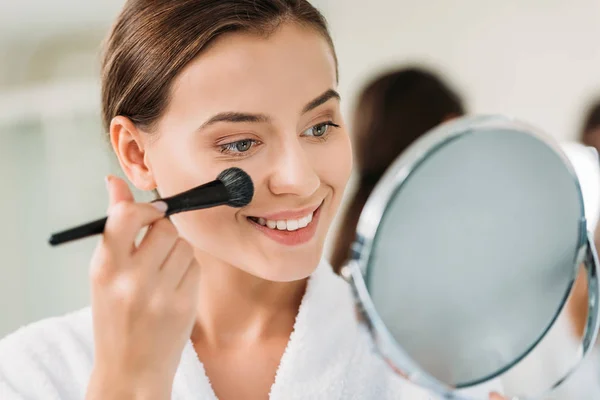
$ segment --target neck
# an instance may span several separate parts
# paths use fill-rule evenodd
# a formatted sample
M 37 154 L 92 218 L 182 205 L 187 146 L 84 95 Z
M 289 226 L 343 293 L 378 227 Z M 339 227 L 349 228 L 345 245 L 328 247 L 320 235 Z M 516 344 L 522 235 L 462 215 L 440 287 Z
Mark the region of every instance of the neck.
M 197 309 L 197 317 L 191 340 L 196 343 L 200 341 L 211 346 L 224 347 L 246 343 L 251 344 L 258 341 L 278 337 L 289 337 L 293 329 L 296 316 L 306 288 L 307 279 L 291 282 L 273 282 L 259 278 L 205 254 L 196 254 L 201 266 L 199 303 Z

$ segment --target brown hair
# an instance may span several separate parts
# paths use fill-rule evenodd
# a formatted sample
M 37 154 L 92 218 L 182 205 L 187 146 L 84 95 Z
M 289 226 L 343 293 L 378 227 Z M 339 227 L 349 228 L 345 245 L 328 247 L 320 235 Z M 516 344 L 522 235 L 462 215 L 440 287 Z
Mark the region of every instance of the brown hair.
M 461 99 L 439 78 L 430 72 L 417 68 L 406 68 L 387 73 L 378 77 L 365 86 L 359 98 L 355 111 L 354 136 L 355 165 L 359 178 L 357 190 L 350 200 L 348 208 L 342 220 L 331 260 L 334 269 L 337 273 L 348 258 L 351 244 L 354 239 L 356 227 L 363 207 L 376 184 L 387 168 L 395 159 L 402 152 L 415 140 L 429 130 L 447 119 L 464 114 L 464 110 Z
M 221 34 L 238 31 L 250 32 L 265 36 L 271 35 L 283 22 L 290 21 L 314 29 L 328 41 L 335 55 L 332 41 L 324 17 L 307 0 L 128 0 L 114 25 L 105 45 L 102 63 L 102 114 L 104 126 L 107 132 L 114 116 L 127 116 L 134 124 L 150 132 L 167 107 L 172 83 L 179 73 L 208 45 Z
M 572 325 L 573 332 L 579 337 L 583 337 L 588 317 L 588 281 L 585 273 L 585 269 L 581 266 L 577 277 L 566 306 Z M 584 145 L 595 147 L 598 151 L 598 131 L 600 128 L 600 99 L 596 99 L 588 107 L 585 113 L 579 139 Z M 600 225 L 598 225 L 594 234 L 594 240 L 596 248 L 600 250 Z
M 583 141 L 586 137 L 586 135 L 592 133 L 592 131 L 597 130 L 600 126 L 600 98 L 590 105 L 586 112 L 583 125 L 581 131 L 581 138 Z

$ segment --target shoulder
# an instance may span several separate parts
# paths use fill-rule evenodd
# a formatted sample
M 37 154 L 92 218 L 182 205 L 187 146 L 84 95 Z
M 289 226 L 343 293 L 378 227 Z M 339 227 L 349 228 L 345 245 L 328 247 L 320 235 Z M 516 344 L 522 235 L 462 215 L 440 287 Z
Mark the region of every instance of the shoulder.
M 0 341 L 0 394 L 2 399 L 40 398 L 49 399 L 68 399 L 83 398 L 93 363 L 93 341 L 91 312 L 89 307 L 76 312 L 39 321 L 21 328 Z

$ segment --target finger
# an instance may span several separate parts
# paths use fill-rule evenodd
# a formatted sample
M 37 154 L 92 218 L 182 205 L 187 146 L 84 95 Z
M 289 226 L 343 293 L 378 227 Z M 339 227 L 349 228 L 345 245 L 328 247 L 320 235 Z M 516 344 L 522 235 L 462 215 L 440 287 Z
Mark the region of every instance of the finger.
M 160 269 L 167 259 L 178 239 L 178 233 L 172 222 L 164 218 L 153 223 L 135 252 L 135 256 L 139 259 L 141 264 L 145 265 L 154 266 L 156 270 Z
M 134 197 L 126 182 L 120 178 L 110 175 L 106 176 L 106 184 L 109 196 L 109 209 L 116 204 L 123 201 L 130 202 L 134 202 Z
M 163 218 L 165 214 L 166 204 L 163 202 L 157 202 L 150 204 L 121 201 L 112 206 L 106 224 L 104 231 L 104 240 L 108 247 L 116 251 L 118 255 L 130 255 L 134 251 L 136 238 L 141 229 Z
M 107 210 L 107 214 L 110 214 L 112 207 L 122 201 L 131 203 L 134 202 L 134 198 L 126 182 L 119 178 L 112 175 L 107 175 L 105 178 L 106 186 L 108 193 L 109 198 L 109 202 Z M 132 247 L 131 251 L 133 251 L 135 247 L 135 242 Z
M 192 248 L 184 239 L 178 238 L 170 253 L 160 269 L 161 273 L 161 281 L 163 285 L 169 288 L 176 289 L 194 257 Z
M 495 392 L 494 392 L 490 394 L 490 400 L 505 400 L 505 397 L 504 397 L 499 394 Z
M 113 275 L 112 274 L 115 270 L 112 265 L 111 260 L 107 257 L 108 253 L 107 250 L 102 241 L 99 241 L 94 250 L 89 269 L 89 277 L 92 283 L 91 287 L 92 295 L 97 286 L 103 286 L 109 282 Z
M 177 291 L 179 291 L 183 293 L 187 293 L 191 295 L 197 295 L 198 289 L 197 291 L 198 284 L 200 277 L 200 268 L 199 264 L 195 258 L 194 258 L 188 266 L 177 287 Z

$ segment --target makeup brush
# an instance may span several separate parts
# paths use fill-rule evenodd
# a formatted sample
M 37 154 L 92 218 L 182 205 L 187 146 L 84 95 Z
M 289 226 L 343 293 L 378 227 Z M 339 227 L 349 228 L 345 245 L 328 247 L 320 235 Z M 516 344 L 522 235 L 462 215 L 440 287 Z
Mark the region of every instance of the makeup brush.
M 187 211 L 209 208 L 224 205 L 236 208 L 244 207 L 251 202 L 254 192 L 253 182 L 247 173 L 238 168 L 230 168 L 220 173 L 216 180 L 210 182 L 174 196 L 155 200 L 164 202 L 168 205 L 166 216 Z M 101 219 L 57 233 L 52 234 L 49 240 L 50 245 L 54 246 L 94 235 L 103 233 L 108 216 Z

